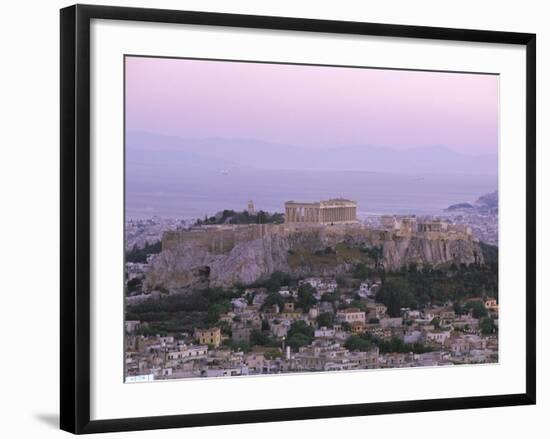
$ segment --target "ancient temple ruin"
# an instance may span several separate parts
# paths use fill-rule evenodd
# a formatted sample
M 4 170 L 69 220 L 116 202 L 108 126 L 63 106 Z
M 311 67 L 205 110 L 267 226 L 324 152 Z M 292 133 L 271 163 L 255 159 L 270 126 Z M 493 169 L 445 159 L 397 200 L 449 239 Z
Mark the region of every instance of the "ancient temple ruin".
M 336 224 L 357 223 L 357 203 L 351 200 L 340 198 L 336 198 L 312 203 L 291 201 L 285 202 L 285 223 L 292 224 Z

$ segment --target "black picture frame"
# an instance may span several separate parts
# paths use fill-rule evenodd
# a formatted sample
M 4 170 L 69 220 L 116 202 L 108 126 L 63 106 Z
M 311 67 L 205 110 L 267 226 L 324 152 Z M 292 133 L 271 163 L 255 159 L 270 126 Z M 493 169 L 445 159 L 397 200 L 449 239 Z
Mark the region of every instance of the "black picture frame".
M 536 227 L 535 149 L 536 145 L 536 34 L 506 32 L 321 20 L 311 19 L 103 6 L 75 5 L 60 10 L 60 94 L 61 238 L 60 363 L 60 428 L 77 434 L 152 429 L 339 417 L 535 404 L 536 398 L 536 297 Z M 90 420 L 90 409 L 90 183 L 90 23 L 91 19 L 122 20 L 314 32 L 510 44 L 526 46 L 526 161 L 527 165 L 526 292 L 526 392 L 515 394 L 374 403 L 338 405 L 215 413 L 188 414 L 120 419 Z

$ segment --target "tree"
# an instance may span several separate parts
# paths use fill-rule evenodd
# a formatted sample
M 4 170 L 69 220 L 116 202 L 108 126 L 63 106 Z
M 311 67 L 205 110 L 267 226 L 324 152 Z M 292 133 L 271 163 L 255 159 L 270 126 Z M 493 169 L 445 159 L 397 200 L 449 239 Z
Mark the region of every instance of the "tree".
M 231 339 L 225 339 L 223 343 L 224 345 L 229 347 L 232 351 L 241 351 L 246 353 L 251 351 L 249 342 L 243 341 L 238 341 Z
M 298 351 L 300 347 L 306 346 L 310 344 L 311 340 L 310 338 L 305 335 L 300 333 L 296 333 L 287 339 L 286 344 L 291 347 L 292 351 Z
M 347 277 L 343 275 L 340 275 L 336 277 L 336 280 L 338 287 L 342 288 L 346 288 L 349 287 L 350 282 L 349 281 L 348 277 Z
M 402 278 L 396 278 L 394 279 L 389 279 L 377 290 L 376 299 L 387 307 L 388 314 L 392 317 L 399 317 L 401 313 L 401 308 L 406 307 L 415 309 L 419 306 L 415 298 L 411 287 L 406 279 Z
M 488 313 L 484 305 L 484 303 L 478 300 L 473 300 L 475 301 L 471 301 L 467 302 L 464 308 L 468 310 L 471 310 L 472 314 L 473 317 L 479 319 L 483 317 L 486 317 Z
M 286 342 L 294 351 L 297 351 L 300 347 L 308 345 L 311 343 L 314 337 L 314 332 L 313 328 L 306 324 L 302 319 L 293 323 L 289 329 Z
M 267 307 L 275 305 L 279 305 L 279 309 L 282 309 L 284 305 L 284 298 L 277 292 L 272 292 L 270 293 L 269 293 L 262 307 Z
M 393 352 L 404 353 L 409 352 L 412 350 L 410 345 L 405 344 L 402 339 L 396 337 L 392 337 L 390 341 L 380 341 L 379 348 L 380 348 L 380 352 L 385 353 L 389 353 Z
M 484 317 L 480 322 L 480 327 L 481 333 L 485 335 L 489 335 L 495 332 L 495 327 L 493 319 L 489 317 Z
M 144 247 L 139 249 L 137 245 L 134 245 L 130 252 L 126 252 L 126 262 L 142 263 L 146 263 L 147 259 L 147 255 L 152 254 L 156 254 L 160 253 L 162 249 L 162 245 L 160 241 L 157 241 L 150 245 L 146 240 Z
M 127 288 L 129 292 L 133 292 L 140 291 L 142 286 L 142 282 L 141 279 L 137 278 L 133 278 L 127 282 Z
M 354 278 L 364 280 L 368 278 L 369 276 L 369 270 L 365 263 L 359 263 L 355 266 L 354 270 L 353 275 Z
M 321 301 L 333 303 L 339 300 L 340 300 L 340 294 L 337 290 L 336 292 L 328 293 L 324 293 L 321 298 Z
M 281 351 L 277 349 L 275 349 L 267 351 L 264 353 L 264 357 L 269 360 L 274 360 L 278 358 L 281 358 L 283 354 L 282 353 Z
M 279 271 L 274 271 L 271 275 L 269 279 L 265 282 L 265 286 L 269 292 L 277 292 L 281 287 L 290 283 L 291 279 L 290 275 Z
M 296 334 L 301 334 L 313 340 L 314 333 L 314 329 L 310 326 L 303 320 L 299 320 L 292 323 L 290 327 L 287 335 L 289 338 Z
M 331 327 L 333 323 L 333 318 L 332 314 L 328 312 L 325 312 L 318 315 L 317 320 L 317 325 L 320 327 Z
M 298 306 L 302 308 L 305 312 L 309 311 L 310 307 L 316 303 L 315 295 L 316 291 L 314 287 L 313 287 L 308 283 L 303 283 L 298 290 L 298 298 L 297 302 Z
M 368 351 L 373 347 L 373 343 L 369 340 L 357 335 L 351 335 L 346 341 L 344 345 L 347 350 L 352 351 Z
M 463 307 L 460 303 L 455 301 L 453 304 L 453 309 L 456 315 L 460 315 L 465 314 L 464 308 Z
M 362 311 L 366 311 L 367 310 L 367 306 L 365 301 L 355 299 L 350 302 L 349 307 L 356 308 L 360 309 Z
M 264 346 L 270 343 L 270 337 L 266 334 L 259 330 L 255 329 L 250 334 L 250 345 L 255 346 L 253 345 Z

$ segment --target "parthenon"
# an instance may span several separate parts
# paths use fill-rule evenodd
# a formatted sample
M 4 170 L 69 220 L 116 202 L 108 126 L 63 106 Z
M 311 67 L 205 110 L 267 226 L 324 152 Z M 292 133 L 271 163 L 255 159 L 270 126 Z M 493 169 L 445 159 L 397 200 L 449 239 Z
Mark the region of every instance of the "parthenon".
M 291 201 L 285 202 L 285 223 L 331 224 L 338 223 L 357 223 L 357 203 L 351 200 L 340 198 L 335 198 L 318 202 L 306 203 Z

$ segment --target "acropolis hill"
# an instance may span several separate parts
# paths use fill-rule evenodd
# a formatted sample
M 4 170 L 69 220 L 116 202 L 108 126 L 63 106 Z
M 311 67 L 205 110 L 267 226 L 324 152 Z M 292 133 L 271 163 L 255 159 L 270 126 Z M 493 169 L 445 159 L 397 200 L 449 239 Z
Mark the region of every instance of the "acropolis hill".
M 270 276 L 275 270 L 301 276 L 310 275 L 331 276 L 350 271 L 359 261 L 370 265 L 374 262 L 368 257 L 369 249 L 380 249 L 382 256 L 380 262 L 387 271 L 414 264 L 419 267 L 432 265 L 484 263 L 481 248 L 468 227 L 435 220 L 420 221 L 413 217 L 385 216 L 381 218 L 381 227 L 377 229 L 366 227 L 356 220 L 357 204 L 351 200 L 335 199 L 314 203 L 300 203 L 292 201 L 285 203 L 285 224 L 216 225 L 195 227 L 187 230 L 165 232 L 162 239 L 162 252 L 155 257 L 151 263 L 144 286 L 146 290 L 161 289 L 183 289 L 201 286 L 217 286 L 228 287 L 237 283 L 248 284 Z

